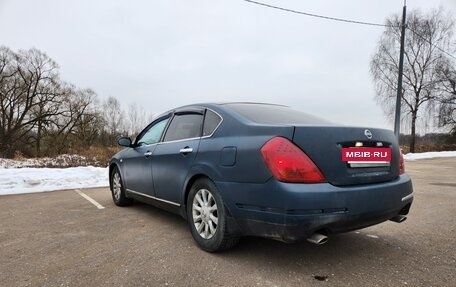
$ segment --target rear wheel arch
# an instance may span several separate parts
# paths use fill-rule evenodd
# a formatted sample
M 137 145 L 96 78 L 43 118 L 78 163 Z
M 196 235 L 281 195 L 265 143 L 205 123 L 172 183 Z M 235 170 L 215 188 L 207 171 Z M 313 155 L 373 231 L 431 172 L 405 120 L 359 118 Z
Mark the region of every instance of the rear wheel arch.
M 190 190 L 195 182 L 196 181 L 201 178 L 206 178 L 210 180 L 215 183 L 218 178 L 220 178 L 220 174 L 209 165 L 198 163 L 192 166 L 189 170 L 188 174 L 183 186 L 182 191 L 181 200 L 183 208 L 182 209 L 182 216 L 187 219 L 186 212 L 186 208 L 188 196 Z
M 182 214 L 184 218 L 188 220 L 187 215 L 187 202 L 189 193 L 192 187 L 197 180 L 204 178 L 208 179 L 212 181 L 213 181 L 211 178 L 206 175 L 202 173 L 198 173 L 190 177 L 186 182 L 183 197 L 183 205 Z
M 187 215 L 187 202 L 189 193 L 191 189 L 195 182 L 199 180 L 204 178 L 210 180 L 220 191 L 220 188 L 213 179 L 209 176 L 203 173 L 198 173 L 193 175 L 186 181 L 183 197 L 183 201 L 182 216 L 186 219 L 188 220 Z M 226 204 L 225 205 L 225 210 L 228 216 L 230 217 L 232 216 L 230 210 Z M 222 194 L 219 195 L 222 196 Z

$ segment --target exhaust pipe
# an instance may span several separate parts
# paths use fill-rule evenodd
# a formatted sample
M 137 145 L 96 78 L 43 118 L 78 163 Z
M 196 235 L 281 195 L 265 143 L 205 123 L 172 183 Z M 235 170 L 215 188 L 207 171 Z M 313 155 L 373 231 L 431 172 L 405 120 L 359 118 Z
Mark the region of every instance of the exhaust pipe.
M 399 223 L 403 222 L 408 218 L 404 215 L 397 215 L 390 219 L 391 221 Z
M 315 233 L 308 237 L 307 240 L 308 242 L 319 245 L 326 243 L 328 241 L 328 237 L 325 235 L 317 233 Z

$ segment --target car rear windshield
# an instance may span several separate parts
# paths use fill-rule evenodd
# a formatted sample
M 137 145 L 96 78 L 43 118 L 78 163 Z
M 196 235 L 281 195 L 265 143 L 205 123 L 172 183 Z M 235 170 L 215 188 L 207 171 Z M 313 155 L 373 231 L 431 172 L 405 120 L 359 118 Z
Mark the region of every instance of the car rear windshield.
M 295 110 L 289 107 L 285 106 L 266 104 L 235 103 L 226 104 L 226 106 L 251 121 L 262 124 L 303 124 L 307 125 L 311 124 L 318 125 L 330 124 L 330 122 L 297 110 Z

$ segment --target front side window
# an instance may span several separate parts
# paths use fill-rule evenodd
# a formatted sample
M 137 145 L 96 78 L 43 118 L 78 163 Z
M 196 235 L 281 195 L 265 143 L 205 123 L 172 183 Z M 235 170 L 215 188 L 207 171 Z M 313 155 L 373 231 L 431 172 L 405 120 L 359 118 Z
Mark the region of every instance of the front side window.
M 160 139 L 167 124 L 170 118 L 166 118 L 156 123 L 149 127 L 149 128 L 146 132 L 141 135 L 137 142 L 137 146 L 148 145 L 153 144 L 158 142 Z
M 203 120 L 203 115 L 199 114 L 178 114 L 173 118 L 165 135 L 164 141 L 171 141 L 192 138 L 200 137 L 201 133 L 201 128 Z

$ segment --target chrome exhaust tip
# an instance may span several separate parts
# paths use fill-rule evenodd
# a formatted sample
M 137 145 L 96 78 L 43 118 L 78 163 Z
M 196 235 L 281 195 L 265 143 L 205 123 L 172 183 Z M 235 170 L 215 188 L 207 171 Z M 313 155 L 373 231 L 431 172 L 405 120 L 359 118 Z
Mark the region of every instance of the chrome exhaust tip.
M 317 233 L 315 233 L 308 237 L 307 240 L 308 242 L 319 245 L 326 243 L 328 241 L 328 237 L 325 235 Z
M 401 223 L 403 222 L 408 218 L 404 215 L 397 215 L 392 218 L 390 220 L 394 222 Z

